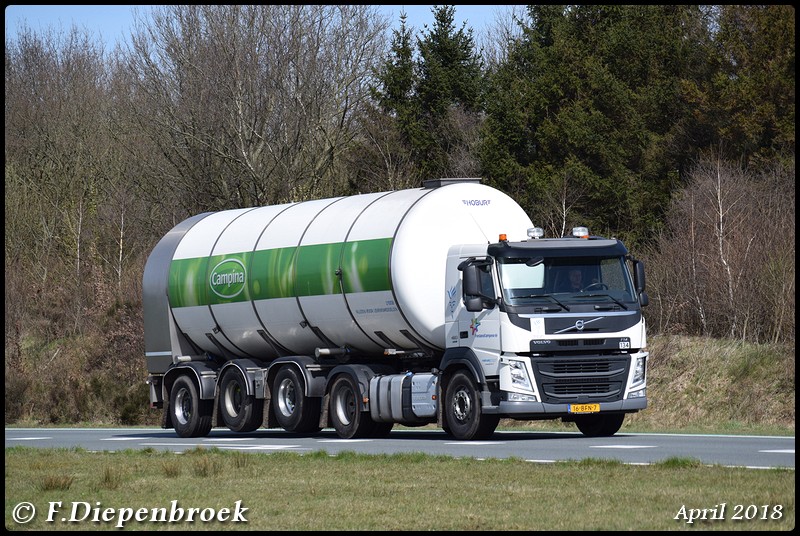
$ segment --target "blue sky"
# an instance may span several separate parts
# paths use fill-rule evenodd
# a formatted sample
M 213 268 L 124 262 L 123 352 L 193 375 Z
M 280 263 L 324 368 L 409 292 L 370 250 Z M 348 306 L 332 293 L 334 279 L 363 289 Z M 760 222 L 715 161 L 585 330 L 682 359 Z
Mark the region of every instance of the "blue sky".
M 38 32 L 49 29 L 68 31 L 73 24 L 80 28 L 84 28 L 96 35 L 111 49 L 117 41 L 129 34 L 132 28 L 134 8 L 146 12 L 151 6 L 140 6 L 124 5 L 120 6 L 106 5 L 95 6 L 83 5 L 10 5 L 5 7 L 5 39 L 14 39 L 21 24 L 25 24 L 33 30 Z M 456 27 L 460 28 L 462 22 L 473 28 L 477 37 L 494 24 L 497 17 L 508 12 L 512 6 L 500 5 L 455 5 L 455 17 Z M 430 26 L 433 22 L 432 5 L 381 5 L 381 11 L 388 16 L 393 26 L 398 24 L 401 10 L 405 10 L 408 16 L 408 24 L 420 31 L 425 23 Z

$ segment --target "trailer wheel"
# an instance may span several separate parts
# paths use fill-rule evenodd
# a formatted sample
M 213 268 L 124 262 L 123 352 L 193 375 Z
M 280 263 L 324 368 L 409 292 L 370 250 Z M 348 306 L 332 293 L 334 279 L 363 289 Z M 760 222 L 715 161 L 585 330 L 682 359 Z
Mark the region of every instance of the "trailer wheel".
M 290 366 L 285 366 L 278 371 L 273 384 L 272 397 L 273 407 L 278 424 L 287 431 L 298 433 L 314 433 L 319 431 L 320 407 L 319 399 L 308 398 L 304 394 L 303 383 L 297 370 Z
M 369 437 L 376 438 L 387 438 L 393 428 L 394 424 L 393 422 L 374 422 L 373 428 L 369 434 Z
M 575 417 L 575 422 L 579 430 L 587 437 L 609 437 L 614 435 L 621 427 L 623 423 L 625 414 L 619 413 L 617 414 L 610 414 L 584 415 Z
M 195 383 L 187 376 L 183 375 L 176 379 L 171 389 L 170 400 L 171 421 L 179 437 L 199 437 L 208 435 L 212 427 L 213 402 L 209 400 L 201 400 Z
M 234 367 L 230 367 L 224 373 L 220 383 L 219 408 L 224 424 L 231 430 L 237 432 L 250 432 L 259 428 L 263 420 L 263 400 L 257 399 L 252 395 L 247 394 L 246 380 L 241 371 Z
M 330 393 L 330 405 L 329 410 L 330 418 L 337 433 L 341 438 L 349 439 L 369 436 L 375 429 L 375 423 L 367 412 L 362 412 L 360 405 L 361 394 L 357 382 L 349 374 L 341 374 L 333 382 Z
M 462 440 L 484 439 L 490 437 L 494 432 L 499 422 L 499 416 L 482 414 L 481 410 L 479 393 L 475 383 L 466 371 L 458 371 L 452 377 L 447 386 L 446 390 L 444 411 L 447 424 L 446 430 L 457 439 Z

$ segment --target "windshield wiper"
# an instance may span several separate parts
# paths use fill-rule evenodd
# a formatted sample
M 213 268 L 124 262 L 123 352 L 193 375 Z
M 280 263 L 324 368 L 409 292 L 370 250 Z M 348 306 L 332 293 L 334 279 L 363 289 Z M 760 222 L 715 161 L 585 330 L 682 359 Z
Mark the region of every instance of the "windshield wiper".
M 622 302 L 618 300 L 609 294 L 603 293 L 595 293 L 591 294 L 587 294 L 578 296 L 581 297 L 591 298 L 600 297 L 606 297 L 610 299 L 623 308 L 623 309 L 628 310 L 628 307 Z
M 551 300 L 567 311 L 570 311 L 569 307 L 559 301 L 551 295 L 547 294 L 532 294 L 534 295 L 524 296 L 524 298 L 546 298 Z

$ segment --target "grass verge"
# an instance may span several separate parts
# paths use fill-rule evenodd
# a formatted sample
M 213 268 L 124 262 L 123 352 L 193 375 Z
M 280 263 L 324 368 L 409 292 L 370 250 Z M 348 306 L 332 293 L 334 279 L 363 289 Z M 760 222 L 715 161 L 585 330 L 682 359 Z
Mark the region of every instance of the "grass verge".
M 795 526 L 795 474 L 793 470 L 754 470 L 704 466 L 694 460 L 676 459 L 647 467 L 595 460 L 538 465 L 517 459 L 483 461 L 417 454 L 367 456 L 348 452 L 333 456 L 323 452 L 302 455 L 280 452 L 269 454 L 200 449 L 181 454 L 151 450 L 92 453 L 79 450 L 12 448 L 5 450 L 6 528 L 17 530 L 115 530 L 120 523 L 125 529 L 146 530 L 436 530 L 789 530 Z M 30 502 L 38 512 L 32 521 L 19 525 L 12 517 L 21 502 Z M 225 522 L 202 520 L 211 510 L 228 518 Z M 171 524 L 166 521 L 177 507 L 183 511 L 182 521 Z M 124 516 L 138 511 L 145 521 L 120 522 Z M 233 522 L 237 501 L 243 512 L 244 521 Z M 186 520 L 190 508 L 198 508 L 193 523 Z M 696 519 L 704 509 L 706 520 Z

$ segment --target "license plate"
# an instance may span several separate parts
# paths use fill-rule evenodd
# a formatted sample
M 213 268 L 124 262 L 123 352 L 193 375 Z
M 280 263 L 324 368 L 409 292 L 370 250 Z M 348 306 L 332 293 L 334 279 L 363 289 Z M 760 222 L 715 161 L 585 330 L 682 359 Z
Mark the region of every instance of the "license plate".
M 569 409 L 569 413 L 596 413 L 600 411 L 600 404 L 570 404 Z

